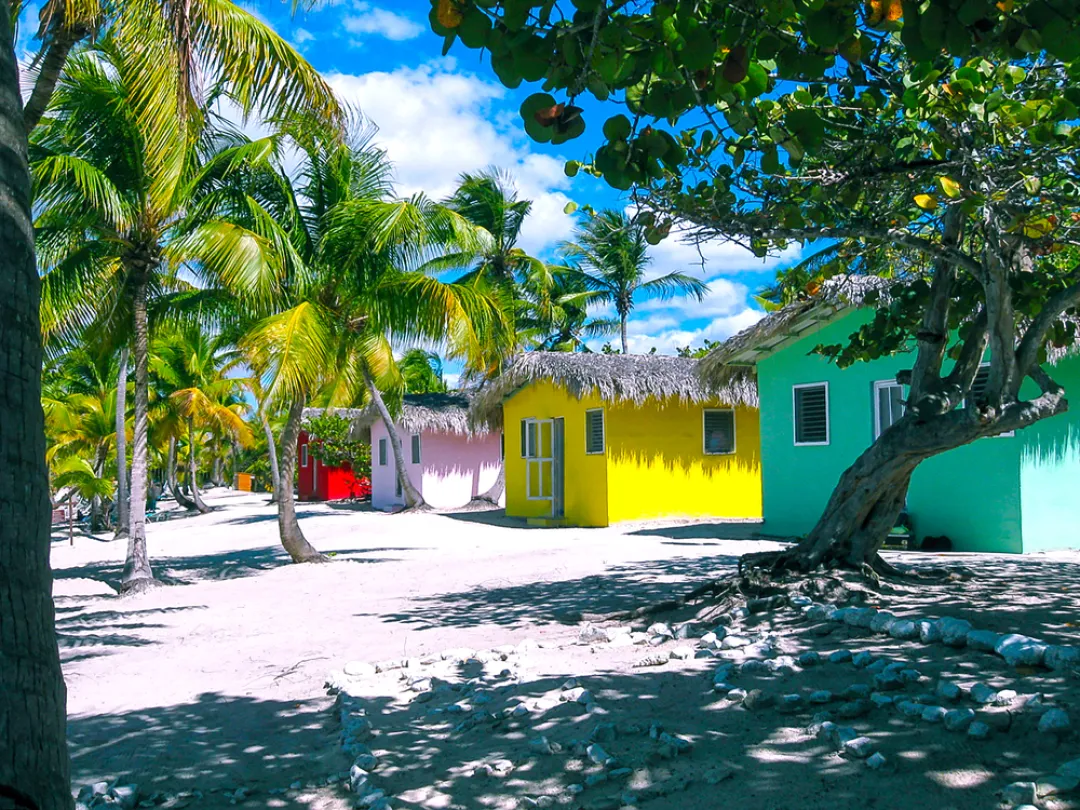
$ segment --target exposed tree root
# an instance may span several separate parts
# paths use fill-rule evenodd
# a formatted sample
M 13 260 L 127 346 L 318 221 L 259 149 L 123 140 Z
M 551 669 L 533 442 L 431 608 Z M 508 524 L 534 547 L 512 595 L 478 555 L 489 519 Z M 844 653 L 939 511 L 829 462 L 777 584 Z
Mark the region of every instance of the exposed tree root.
M 118 595 L 122 597 L 134 596 L 140 594 L 165 586 L 165 583 L 157 579 L 150 577 L 142 577 L 119 584 Z

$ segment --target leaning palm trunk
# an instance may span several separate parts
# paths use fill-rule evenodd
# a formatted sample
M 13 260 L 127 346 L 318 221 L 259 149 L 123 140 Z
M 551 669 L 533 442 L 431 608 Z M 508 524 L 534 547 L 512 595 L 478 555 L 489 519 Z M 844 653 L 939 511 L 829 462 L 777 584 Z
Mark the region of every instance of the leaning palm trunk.
M 406 510 L 425 510 L 430 508 L 419 491 L 415 487 L 410 480 L 406 466 L 400 437 L 383 399 L 368 370 L 364 368 L 363 372 L 365 384 L 385 426 L 389 437 L 394 458 L 396 474 L 400 483 L 405 502 Z
M 260 417 L 267 442 L 270 469 L 271 473 L 272 496 L 270 502 L 275 504 L 278 500 L 281 487 L 281 478 L 276 445 L 274 435 L 268 420 L 264 412 L 260 412 Z
M 293 487 L 297 457 L 296 445 L 300 430 L 304 405 L 303 399 L 298 398 L 290 405 L 287 421 L 281 439 L 280 462 L 280 485 L 278 489 L 278 518 L 280 538 L 283 546 L 294 562 L 325 562 L 329 559 L 321 554 L 308 542 L 299 525 L 296 514 Z
M 0 487 L 0 617 L 0 799 L 0 806 L 60 810 L 72 807 L 66 738 L 66 693 L 58 655 L 49 563 L 49 490 L 45 456 L 44 419 L 40 404 L 42 355 L 39 315 L 39 280 L 35 266 L 29 176 L 9 0 L 0 0 L 0 187 L 0 329 L 0 368 L 4 369 L 0 395 L 0 454 L 4 467 Z
M 157 584 L 149 562 L 146 541 L 146 510 L 148 475 L 149 335 L 147 311 L 148 267 L 144 265 L 135 268 L 135 280 L 133 292 L 135 376 L 133 444 L 130 497 L 130 525 L 127 555 L 121 579 L 121 593 L 142 591 Z
M 122 539 L 128 537 L 130 520 L 130 507 L 128 495 L 128 479 L 126 445 L 126 388 L 128 369 L 129 350 L 125 347 L 120 353 L 120 363 L 118 375 L 116 406 L 116 442 L 117 476 L 116 501 L 117 507 L 117 524 L 114 539 Z
M 188 418 L 187 422 L 189 442 L 189 459 L 188 468 L 189 483 L 193 504 L 198 511 L 202 514 L 210 513 L 211 509 L 203 501 L 198 489 L 197 449 L 195 439 L 195 432 L 192 419 Z
M 476 496 L 470 501 L 470 505 L 489 505 L 499 506 L 499 502 L 505 491 L 505 462 L 500 467 L 496 479 L 488 490 Z
M 178 465 L 177 458 L 176 438 L 170 436 L 167 467 L 167 481 L 169 489 L 178 504 L 188 510 L 196 510 L 196 505 L 182 491 L 179 484 L 177 470 Z

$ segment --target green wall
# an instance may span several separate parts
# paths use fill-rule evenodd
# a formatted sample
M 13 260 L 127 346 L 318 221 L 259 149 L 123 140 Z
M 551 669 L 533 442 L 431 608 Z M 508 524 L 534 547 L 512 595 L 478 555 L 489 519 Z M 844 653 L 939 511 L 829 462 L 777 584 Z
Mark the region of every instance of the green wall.
M 911 367 L 914 355 L 902 355 L 841 369 L 809 351 L 821 343 L 841 343 L 872 315 L 867 311 L 853 311 L 758 363 L 762 440 L 764 532 L 777 535 L 803 535 L 813 527 L 841 474 L 873 440 L 873 382 L 893 378 L 898 370 Z M 1019 459 L 1022 443 L 1018 437 L 996 437 L 981 440 L 923 463 L 913 476 L 908 503 L 918 537 L 947 534 L 956 550 L 1012 552 L 1023 551 Z M 829 387 L 830 444 L 826 446 L 794 447 L 792 385 L 828 381 Z M 1072 464 L 1080 463 L 1080 454 L 1074 454 Z
M 1023 518 L 1024 552 L 1066 548 L 1080 548 L 1080 357 L 1069 357 L 1058 364 L 1053 373 L 1054 378 L 1070 393 L 1074 393 L 1075 410 L 1038 423 L 1020 432 L 1021 452 L 1022 510 Z M 1023 393 L 1034 395 L 1034 390 Z

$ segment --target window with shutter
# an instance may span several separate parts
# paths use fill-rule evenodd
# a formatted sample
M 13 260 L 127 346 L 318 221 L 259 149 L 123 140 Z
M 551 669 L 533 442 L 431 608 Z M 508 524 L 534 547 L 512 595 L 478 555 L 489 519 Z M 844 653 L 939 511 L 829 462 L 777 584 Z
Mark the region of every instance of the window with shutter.
M 600 454 L 604 452 L 605 448 L 604 417 L 603 409 L 585 411 L 586 445 L 586 454 Z
M 735 415 L 733 410 L 727 409 L 708 409 L 703 411 L 703 428 L 704 434 L 703 443 L 704 453 L 709 455 L 728 454 L 734 453 L 736 448 L 735 425 Z
M 826 382 L 811 384 L 797 385 L 793 387 L 794 422 L 794 445 L 829 445 L 828 386 Z
M 380 438 L 379 443 L 379 466 L 387 466 L 387 438 Z
M 420 435 L 412 435 L 411 440 L 411 459 L 413 464 L 421 464 L 421 439 Z

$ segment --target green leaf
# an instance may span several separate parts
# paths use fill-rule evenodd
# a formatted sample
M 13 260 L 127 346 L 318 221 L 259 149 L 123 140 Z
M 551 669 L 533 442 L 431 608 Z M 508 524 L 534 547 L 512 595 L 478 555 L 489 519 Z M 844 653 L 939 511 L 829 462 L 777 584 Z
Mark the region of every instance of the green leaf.
M 563 213 L 567 215 L 571 215 L 575 213 L 578 209 L 578 205 L 575 201 L 570 201 L 564 206 Z
M 624 140 L 628 139 L 632 131 L 632 124 L 627 116 L 620 114 L 608 119 L 605 123 L 603 129 L 604 136 L 610 141 Z

